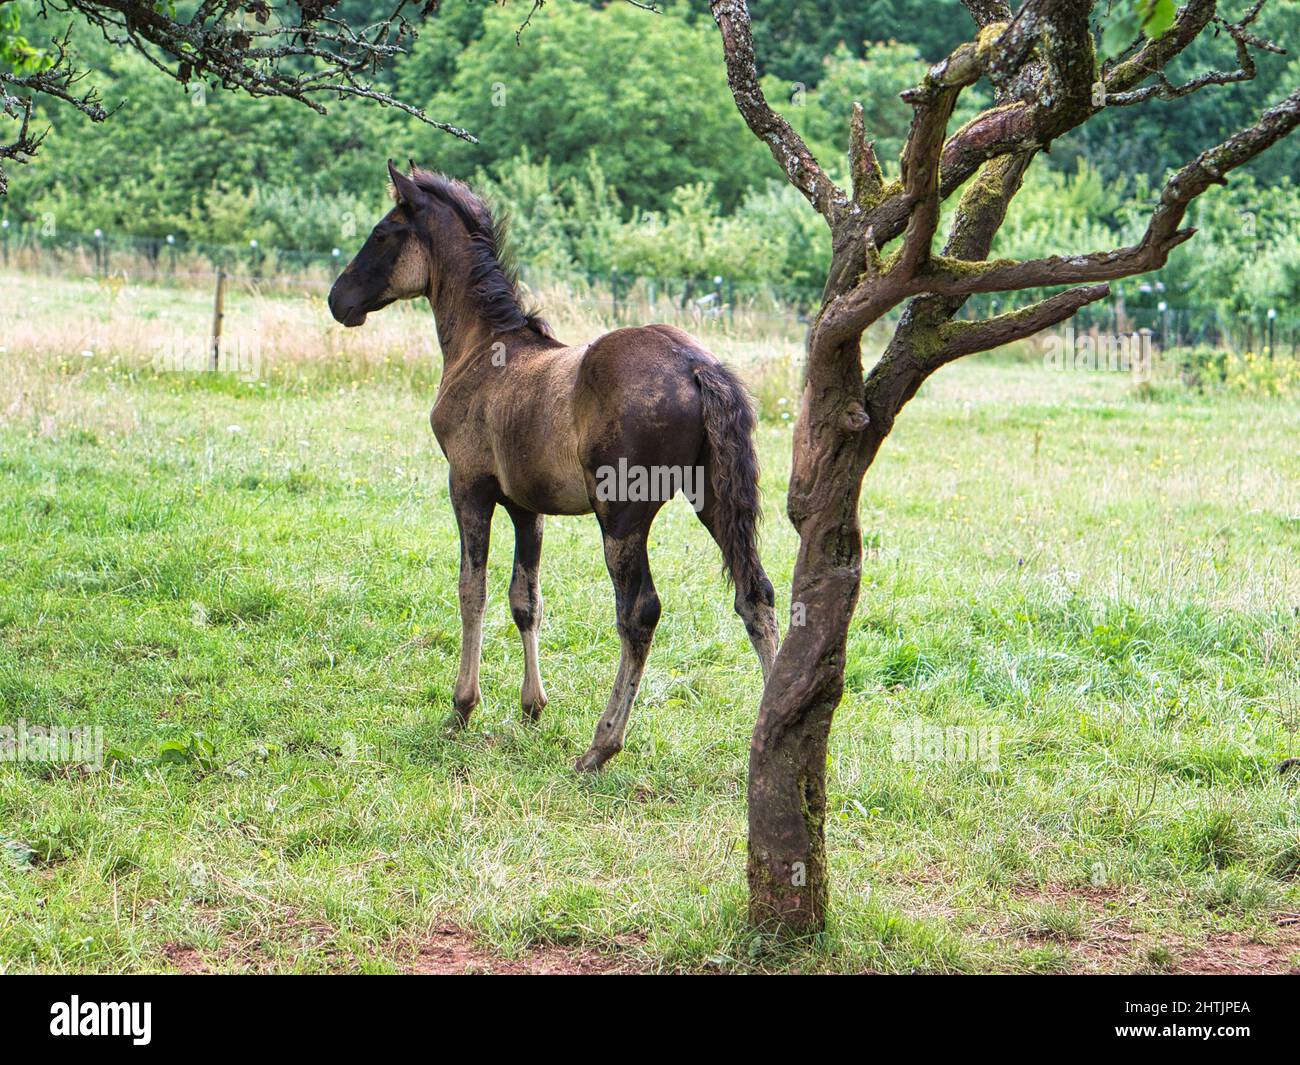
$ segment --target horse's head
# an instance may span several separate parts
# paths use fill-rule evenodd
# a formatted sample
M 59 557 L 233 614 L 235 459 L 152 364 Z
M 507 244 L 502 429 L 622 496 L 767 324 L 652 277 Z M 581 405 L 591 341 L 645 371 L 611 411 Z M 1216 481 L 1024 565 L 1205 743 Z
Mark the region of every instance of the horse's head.
M 390 159 L 388 167 L 395 204 L 374 227 L 363 246 L 332 285 L 328 300 L 330 311 L 338 322 L 350 327 L 362 325 L 368 314 L 381 309 L 398 300 L 416 298 L 429 292 L 431 265 L 425 236 L 431 220 L 426 216 L 433 207 L 433 198 L 412 179 L 400 173 Z

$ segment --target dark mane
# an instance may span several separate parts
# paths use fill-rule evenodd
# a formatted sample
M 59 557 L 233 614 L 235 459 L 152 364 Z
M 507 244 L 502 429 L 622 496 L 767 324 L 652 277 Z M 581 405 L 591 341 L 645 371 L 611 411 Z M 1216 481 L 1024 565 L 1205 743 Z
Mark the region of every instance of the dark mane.
M 535 308 L 525 308 L 522 303 L 516 267 L 506 239 L 507 221 L 506 216 L 495 217 L 487 203 L 462 182 L 435 172 L 415 169 L 411 177 L 422 190 L 450 206 L 465 227 L 471 246 L 470 289 L 484 317 L 494 332 L 506 332 L 527 328 L 548 339 L 555 336 Z

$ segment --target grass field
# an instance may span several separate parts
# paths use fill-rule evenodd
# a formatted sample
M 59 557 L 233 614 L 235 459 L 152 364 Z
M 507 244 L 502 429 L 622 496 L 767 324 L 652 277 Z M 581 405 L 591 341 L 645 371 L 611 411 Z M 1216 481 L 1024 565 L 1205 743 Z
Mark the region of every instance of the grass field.
M 1300 963 L 1300 788 L 1273 768 L 1300 751 L 1300 406 L 1160 389 L 1143 399 L 1122 374 L 1050 373 L 1034 360 L 980 359 L 945 370 L 906 411 L 867 480 L 861 512 L 869 545 L 830 763 L 833 919 L 825 935 L 788 947 L 755 936 L 744 923 L 744 765 L 761 679 L 705 533 L 680 499 L 659 517 L 651 555 L 665 611 L 624 752 L 597 778 L 573 775 L 612 683 L 618 643 L 594 518 L 549 519 L 543 563 L 542 666 L 551 701 L 538 728 L 518 724 L 521 653 L 505 599 L 512 549 L 506 517 L 496 518 L 480 710 L 466 733 L 444 734 L 458 652 L 455 535 L 442 461 L 426 422 L 438 373 L 430 318 L 397 308 L 345 337 L 316 301 L 232 296 L 229 329 L 259 338 L 261 379 L 152 371 L 149 349 L 172 330 L 204 332 L 208 293 L 0 276 L 0 722 L 101 726 L 109 756 L 103 772 L 27 761 L 0 766 L 0 970 L 399 970 L 418 967 L 440 935 L 473 940 L 475 966 L 551 964 L 637 970 L 950 971 L 1284 971 Z M 705 337 L 744 369 L 762 398 L 767 511 L 764 550 L 784 621 L 795 540 L 783 514 L 797 338 Z M 996 758 L 961 762 L 899 758 L 898 731 L 952 727 L 997 737 Z M 555 317 L 572 340 L 597 329 L 577 311 Z

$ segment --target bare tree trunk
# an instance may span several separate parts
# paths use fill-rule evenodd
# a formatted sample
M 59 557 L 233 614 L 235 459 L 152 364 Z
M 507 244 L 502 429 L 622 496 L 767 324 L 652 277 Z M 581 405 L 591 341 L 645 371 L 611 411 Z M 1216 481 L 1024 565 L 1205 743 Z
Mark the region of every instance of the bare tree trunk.
M 822 305 L 807 342 L 807 375 L 795 435 L 787 510 L 801 541 L 793 576 L 790 624 L 767 682 L 752 739 L 748 782 L 750 918 L 757 925 L 796 935 L 823 927 L 829 888 L 825 839 L 827 751 L 833 716 L 843 691 L 847 635 L 860 590 L 861 546 L 858 506 L 862 481 L 899 412 L 935 369 L 957 358 L 1032 336 L 1110 293 L 1106 281 L 1158 269 L 1193 230 L 1179 227 L 1193 198 L 1300 125 L 1300 89 L 1268 111 L 1253 125 L 1187 163 L 1164 187 L 1141 240 L 1133 246 L 1065 257 L 986 261 L 995 236 L 1031 160 L 1046 144 L 1108 106 L 1126 106 L 1255 76 L 1251 49 L 1278 50 L 1249 31 L 1258 5 L 1235 24 L 1217 17 L 1215 0 L 1187 0 L 1168 33 L 1132 43 L 1120 59 L 1098 69 L 1089 23 L 1091 0 L 1027 0 L 1014 15 L 1006 0 L 964 0 L 980 33 L 930 70 L 921 85 L 902 96 L 915 109 L 898 180 L 886 183 L 855 104 L 849 135 L 850 192 L 834 184 L 798 134 L 767 103 L 760 87 L 746 0 L 710 0 L 723 40 L 729 85 L 739 111 L 794 185 L 829 224 L 833 252 Z M 1240 70 L 1209 73 L 1175 87 L 1163 68 L 1214 21 L 1236 44 Z M 1021 309 L 970 321 L 953 320 L 970 294 L 1075 285 Z M 948 139 L 946 128 L 958 95 L 983 76 L 993 82 L 997 103 Z M 890 343 L 864 379 L 860 339 L 868 326 L 899 305 L 905 306 Z M 965 185 L 942 256 L 931 254 L 942 200 Z
M 820 929 L 826 912 L 828 880 L 824 837 L 827 745 L 833 715 L 842 695 L 847 634 L 860 587 L 861 547 L 858 506 L 863 471 L 860 360 L 856 340 L 829 365 L 848 369 L 839 382 L 809 377 L 795 439 L 788 512 L 801 540 L 793 576 L 791 622 L 765 689 L 752 739 L 748 781 L 750 918 L 757 926 L 776 924 L 795 933 Z

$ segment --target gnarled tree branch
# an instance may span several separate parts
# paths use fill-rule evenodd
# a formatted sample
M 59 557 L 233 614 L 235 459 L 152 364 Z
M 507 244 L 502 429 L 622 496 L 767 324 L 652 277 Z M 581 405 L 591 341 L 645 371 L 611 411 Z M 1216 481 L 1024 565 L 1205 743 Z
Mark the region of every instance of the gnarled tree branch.
M 711 0 L 710 9 L 721 33 L 728 80 L 736 106 L 752 132 L 766 144 L 787 178 L 832 226 L 849 205 L 849 197 L 829 178 L 800 135 L 768 104 L 759 83 L 748 7 L 744 0 Z
M 1285 55 L 1285 49 L 1250 32 L 1248 27 L 1257 19 L 1265 0 L 1258 0 L 1241 19 L 1233 24 L 1215 15 L 1212 21 L 1222 27 L 1234 41 L 1238 66 L 1233 71 L 1207 71 L 1179 85 L 1171 83 L 1162 66 L 1154 71 L 1155 84 L 1125 92 L 1106 91 L 1098 102 L 1111 106 L 1127 106 L 1153 99 L 1176 99 L 1208 87 L 1250 80 L 1256 76 L 1257 70 L 1252 49 Z
M 1082 307 L 1106 297 L 1111 293 L 1109 284 L 1102 283 L 1068 289 L 1024 308 L 976 321 L 951 321 L 937 330 L 943 343 L 932 359 L 932 368 L 962 356 L 990 350 L 1019 340 L 1026 339 L 1071 317 Z
M 928 72 L 921 86 L 903 93 L 902 98 L 916 109 L 902 157 L 902 177 L 903 195 L 909 209 L 909 217 L 902 250 L 895 270 L 911 275 L 928 259 L 939 216 L 940 202 L 938 180 L 939 157 L 949 120 L 960 92 L 977 81 L 987 68 L 988 52 L 976 44 L 964 44 Z
M 1111 251 L 1019 261 L 996 261 L 973 264 L 937 259 L 913 282 L 924 291 L 953 295 L 1012 290 L 1116 279 L 1161 268 L 1173 248 L 1191 238 L 1196 230 L 1179 228 L 1192 201 L 1214 184 L 1226 184 L 1225 174 L 1249 161 L 1300 126 L 1300 88 L 1285 99 L 1262 114 L 1258 122 L 1203 153 L 1180 169 L 1165 185 L 1142 239 L 1135 245 Z

